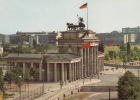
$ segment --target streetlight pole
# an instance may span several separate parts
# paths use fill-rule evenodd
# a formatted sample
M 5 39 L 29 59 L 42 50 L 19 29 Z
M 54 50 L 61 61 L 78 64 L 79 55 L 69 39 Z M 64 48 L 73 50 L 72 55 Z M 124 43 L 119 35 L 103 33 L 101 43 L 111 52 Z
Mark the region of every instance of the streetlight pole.
M 21 75 L 19 76 L 20 80 L 20 100 L 21 100 L 21 80 L 22 76 Z
M 42 69 L 43 75 L 43 94 L 44 92 L 44 69 Z

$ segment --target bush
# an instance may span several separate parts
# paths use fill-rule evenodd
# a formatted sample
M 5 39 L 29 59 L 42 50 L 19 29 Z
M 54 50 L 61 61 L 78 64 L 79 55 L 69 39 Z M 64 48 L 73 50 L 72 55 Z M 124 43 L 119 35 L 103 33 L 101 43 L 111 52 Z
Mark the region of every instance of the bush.
M 124 75 L 119 78 L 118 85 L 118 91 L 117 89 L 118 93 L 118 96 L 119 100 L 140 100 L 140 84 L 139 86 L 140 82 L 139 80 L 132 72 L 128 71 L 124 74 Z

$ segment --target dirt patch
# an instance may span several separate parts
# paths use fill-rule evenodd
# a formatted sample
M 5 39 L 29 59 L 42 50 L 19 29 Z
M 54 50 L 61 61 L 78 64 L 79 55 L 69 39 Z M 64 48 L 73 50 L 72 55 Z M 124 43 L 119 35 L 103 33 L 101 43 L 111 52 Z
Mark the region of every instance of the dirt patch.
M 77 93 L 69 96 L 63 99 L 66 100 L 83 100 L 91 95 L 95 94 L 92 92 L 79 92 L 81 93 Z

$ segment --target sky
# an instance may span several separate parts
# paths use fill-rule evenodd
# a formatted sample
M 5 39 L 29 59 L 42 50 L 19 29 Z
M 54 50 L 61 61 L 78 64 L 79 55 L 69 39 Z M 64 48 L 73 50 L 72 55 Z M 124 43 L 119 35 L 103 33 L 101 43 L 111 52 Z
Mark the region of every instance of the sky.
M 116 31 L 122 32 L 122 28 L 131 27 L 136 27 L 140 26 L 140 0 L 0 0 L 0 33 L 3 34 L 16 34 L 17 31 L 26 32 L 39 32 L 46 31 L 44 32 L 59 31 L 63 31 L 67 30 L 66 22 L 77 24 L 78 20 L 77 13 L 79 17 L 83 17 L 85 25 L 87 26 L 87 8 L 83 9 L 79 9 L 79 7 L 86 3 L 88 3 L 88 29 L 89 29 L 97 33 L 102 33 Z

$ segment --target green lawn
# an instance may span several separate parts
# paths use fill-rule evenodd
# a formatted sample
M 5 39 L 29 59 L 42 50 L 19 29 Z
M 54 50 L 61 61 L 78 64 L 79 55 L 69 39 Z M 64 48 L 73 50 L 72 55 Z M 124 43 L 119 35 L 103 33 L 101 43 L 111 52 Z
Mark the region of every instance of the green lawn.
M 115 51 L 116 52 L 120 50 L 118 46 L 109 46 L 111 47 L 105 46 L 104 53 L 105 51 L 105 54 L 109 52 L 107 51 Z

